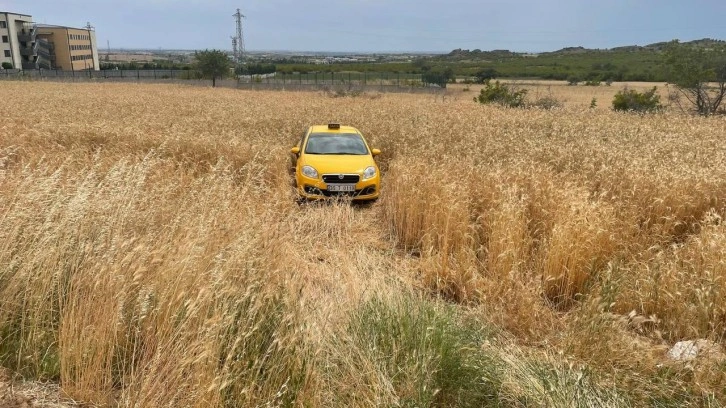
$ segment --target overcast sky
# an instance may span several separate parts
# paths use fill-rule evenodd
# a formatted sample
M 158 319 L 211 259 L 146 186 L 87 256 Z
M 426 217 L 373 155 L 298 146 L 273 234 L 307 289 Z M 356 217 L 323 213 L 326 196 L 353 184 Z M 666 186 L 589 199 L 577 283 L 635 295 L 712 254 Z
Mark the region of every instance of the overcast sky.
M 612 0 L 608 1 L 544 0 L 262 0 L 0 0 L 0 10 L 32 15 L 36 22 L 72 26 L 84 26 L 88 22 L 95 26 L 100 48 L 105 48 L 107 39 L 112 48 L 185 49 L 231 49 L 231 37 L 235 32 L 234 13 L 238 7 L 248 17 L 244 21 L 244 39 L 248 50 L 334 51 L 434 51 L 447 52 L 456 48 L 489 50 L 502 49 L 524 52 L 552 51 L 565 47 L 609 48 L 626 45 L 642 45 L 675 39 L 685 41 L 703 38 L 726 39 L 726 0 Z

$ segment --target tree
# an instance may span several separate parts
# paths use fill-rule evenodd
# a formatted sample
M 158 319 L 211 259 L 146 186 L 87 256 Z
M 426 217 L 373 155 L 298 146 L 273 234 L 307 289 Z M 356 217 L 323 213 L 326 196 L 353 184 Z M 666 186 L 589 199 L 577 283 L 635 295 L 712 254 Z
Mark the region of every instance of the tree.
M 679 96 L 683 96 L 694 108 L 698 114 L 706 116 L 717 113 L 726 93 L 726 48 L 722 46 L 708 49 L 688 44 L 681 44 L 675 39 L 666 49 L 665 56 L 668 72 L 668 82 L 676 86 L 677 92 L 671 99 L 677 103 L 681 102 Z
M 446 87 L 447 83 L 452 82 L 456 79 L 452 68 L 446 68 L 442 70 L 429 70 L 422 73 L 422 82 L 425 84 L 429 84 L 436 85 L 442 88 Z
M 227 54 L 225 52 L 218 50 L 206 50 L 199 52 L 195 52 L 196 68 L 201 73 L 204 78 L 211 79 L 214 87 L 216 86 L 216 79 L 226 77 L 229 73 L 231 64 Z
M 489 80 L 496 78 L 499 75 L 497 71 L 493 68 L 489 67 L 490 68 L 486 68 L 479 71 L 475 74 L 476 82 L 476 83 L 480 83 L 482 84 Z

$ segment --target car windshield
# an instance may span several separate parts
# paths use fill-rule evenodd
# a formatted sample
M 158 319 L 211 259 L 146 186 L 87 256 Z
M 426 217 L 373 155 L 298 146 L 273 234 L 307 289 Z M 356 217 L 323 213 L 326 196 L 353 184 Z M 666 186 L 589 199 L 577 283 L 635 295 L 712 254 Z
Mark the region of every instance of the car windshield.
M 309 136 L 306 147 L 305 153 L 309 154 L 332 155 L 364 155 L 368 154 L 368 150 L 362 138 L 359 134 L 351 133 L 331 134 L 333 133 L 314 133 Z

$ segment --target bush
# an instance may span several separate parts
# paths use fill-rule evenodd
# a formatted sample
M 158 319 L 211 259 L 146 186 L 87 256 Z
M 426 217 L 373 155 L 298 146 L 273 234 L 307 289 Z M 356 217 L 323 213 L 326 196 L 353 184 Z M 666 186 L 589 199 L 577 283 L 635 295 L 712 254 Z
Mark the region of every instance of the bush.
M 492 83 L 490 79 L 485 82 L 485 88 L 480 91 L 480 95 L 474 98 L 474 101 L 484 104 L 495 103 L 503 106 L 514 107 L 520 107 L 524 106 L 525 98 L 527 91 L 526 89 L 522 89 L 518 90 L 514 87 L 509 85 L 503 84 L 498 81 Z
M 663 108 L 660 102 L 660 95 L 657 94 L 657 87 L 654 87 L 650 90 L 642 93 L 635 90 L 628 90 L 627 87 L 615 94 L 612 104 L 615 111 L 655 112 Z
M 563 107 L 563 103 L 554 97 L 550 95 L 551 96 L 545 96 L 538 99 L 533 102 L 531 106 L 537 108 L 549 110 Z
M 2 68 L 7 70 L 12 69 L 13 69 L 13 64 L 9 62 L 3 62 L 2 64 Z
M 497 406 L 497 396 L 501 387 L 501 363 L 482 351 L 481 345 L 484 341 L 486 333 L 470 324 L 464 324 L 450 307 L 422 299 L 406 296 L 402 300 L 390 302 L 375 298 L 366 302 L 352 313 L 349 331 L 352 339 L 368 361 L 365 367 L 374 367 L 392 388 L 401 406 L 450 406 L 473 407 Z
M 571 75 L 567 77 L 567 79 L 568 85 L 573 86 L 579 85 L 577 84 L 582 81 L 580 77 L 573 75 Z

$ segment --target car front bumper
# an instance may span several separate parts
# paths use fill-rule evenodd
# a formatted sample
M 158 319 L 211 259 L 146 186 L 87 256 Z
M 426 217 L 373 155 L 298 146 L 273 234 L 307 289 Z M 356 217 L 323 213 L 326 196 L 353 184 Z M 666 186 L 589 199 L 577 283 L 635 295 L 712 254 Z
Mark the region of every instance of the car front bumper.
M 307 199 L 316 200 L 330 198 L 350 198 L 354 200 L 373 200 L 378 198 L 380 194 L 380 183 L 377 177 L 369 180 L 361 181 L 355 184 L 355 190 L 343 192 L 339 191 L 329 191 L 326 183 L 320 180 L 304 179 L 302 183 L 298 183 L 298 191 L 301 196 Z

